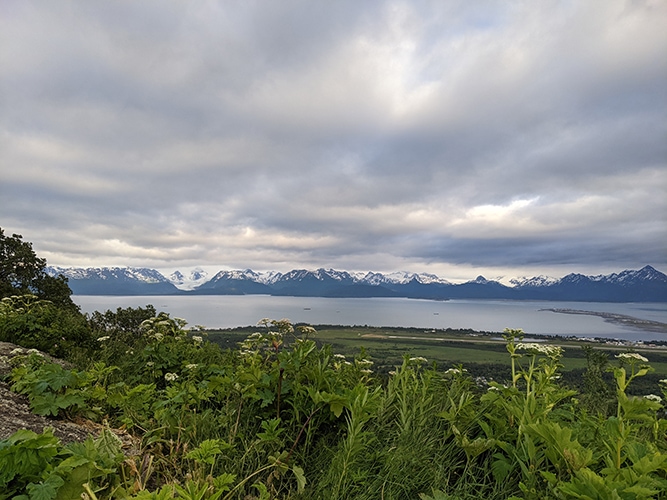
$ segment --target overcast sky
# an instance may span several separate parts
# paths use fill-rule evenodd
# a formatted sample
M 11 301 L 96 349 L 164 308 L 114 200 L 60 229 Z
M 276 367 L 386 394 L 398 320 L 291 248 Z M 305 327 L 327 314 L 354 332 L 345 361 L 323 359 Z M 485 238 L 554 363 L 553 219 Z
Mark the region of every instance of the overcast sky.
M 49 264 L 64 266 L 142 266 L 168 270 L 193 268 L 275 270 L 322 267 L 349 270 L 432 272 L 449 279 L 547 274 L 615 272 L 648 264 L 667 272 L 667 2 L 663 0 L 531 1 L 202 1 L 0 1 L 0 228 L 21 234 Z

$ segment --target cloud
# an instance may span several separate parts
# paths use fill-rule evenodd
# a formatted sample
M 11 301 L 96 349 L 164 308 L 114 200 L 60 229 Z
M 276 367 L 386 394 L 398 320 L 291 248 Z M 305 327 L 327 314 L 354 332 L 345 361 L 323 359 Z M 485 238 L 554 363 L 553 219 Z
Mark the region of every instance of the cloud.
M 0 167 L 3 228 L 22 233 L 53 264 L 252 267 L 262 269 L 329 266 L 390 271 L 402 266 L 445 272 L 461 269 L 522 269 L 568 265 L 615 271 L 621 266 L 666 265 L 667 111 L 667 36 L 664 31 L 667 9 L 663 2 L 596 1 L 583 3 L 467 2 L 339 2 L 327 4 L 296 1 L 241 3 L 118 2 L 65 6 L 44 2 L 3 2 L 0 20 Z

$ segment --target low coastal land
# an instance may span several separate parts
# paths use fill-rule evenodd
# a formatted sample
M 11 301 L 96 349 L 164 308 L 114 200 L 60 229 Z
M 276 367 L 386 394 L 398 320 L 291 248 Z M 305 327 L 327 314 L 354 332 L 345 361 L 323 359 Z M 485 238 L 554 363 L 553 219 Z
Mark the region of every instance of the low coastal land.
M 667 324 L 661 322 L 637 318 L 632 316 L 614 313 L 593 311 L 562 308 L 546 308 L 539 311 L 548 311 L 556 313 L 579 315 L 587 315 L 601 317 L 607 322 L 623 326 L 650 332 L 667 333 Z

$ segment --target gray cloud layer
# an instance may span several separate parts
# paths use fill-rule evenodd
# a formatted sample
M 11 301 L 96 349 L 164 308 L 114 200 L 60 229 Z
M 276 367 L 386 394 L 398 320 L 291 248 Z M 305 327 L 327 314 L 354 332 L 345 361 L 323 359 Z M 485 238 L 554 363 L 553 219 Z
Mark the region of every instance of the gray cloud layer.
M 356 270 L 430 270 L 450 277 L 455 269 L 507 271 L 554 269 L 610 270 L 647 264 L 667 266 L 667 4 L 661 1 L 507 2 L 175 2 L 37 2 L 8 0 L 0 4 L 0 156 L 2 228 L 22 233 L 50 263 L 65 265 L 146 265 L 165 268 L 197 265 L 267 269 L 328 266 Z

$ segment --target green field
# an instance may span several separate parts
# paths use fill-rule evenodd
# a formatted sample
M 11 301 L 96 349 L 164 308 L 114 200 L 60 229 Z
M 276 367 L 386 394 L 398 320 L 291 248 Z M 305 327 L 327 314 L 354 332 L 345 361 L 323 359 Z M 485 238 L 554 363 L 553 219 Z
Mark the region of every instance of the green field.
M 400 362 L 405 354 L 413 357 L 422 356 L 444 369 L 460 364 L 466 365 L 510 365 L 510 360 L 500 333 L 476 332 L 469 330 L 428 330 L 413 328 L 390 328 L 358 326 L 348 327 L 344 326 L 316 325 L 317 334 L 314 340 L 332 345 L 334 352 L 352 356 L 359 353 L 362 347 L 374 361 L 379 370 L 391 369 Z M 629 351 L 628 347 L 598 343 L 578 341 L 562 337 L 532 337 L 524 340 L 543 342 L 563 347 L 564 353 L 562 360 L 564 371 L 583 370 L 587 367 L 586 357 L 582 347 L 587 346 L 604 351 L 612 361 L 616 354 Z M 209 339 L 225 347 L 233 347 L 250 333 L 259 330 L 259 327 L 209 331 Z M 667 348 L 638 348 L 632 349 L 649 359 L 650 364 L 655 370 L 651 375 L 663 378 L 667 373 Z

